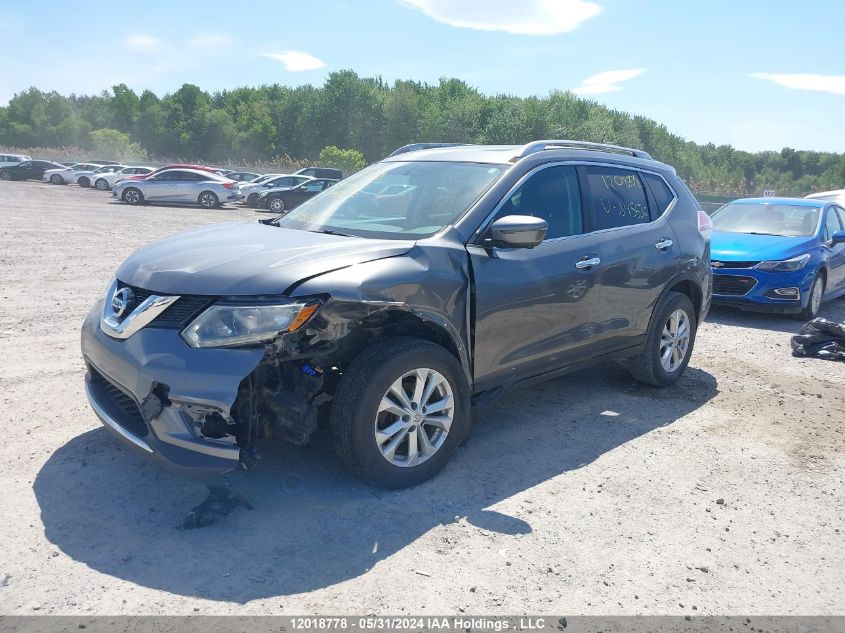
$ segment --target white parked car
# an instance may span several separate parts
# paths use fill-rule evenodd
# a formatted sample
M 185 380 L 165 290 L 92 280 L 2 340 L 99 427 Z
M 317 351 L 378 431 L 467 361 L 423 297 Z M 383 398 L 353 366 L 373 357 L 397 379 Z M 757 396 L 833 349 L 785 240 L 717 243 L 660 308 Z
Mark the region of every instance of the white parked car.
M 30 156 L 26 155 L 14 154 L 0 154 L 0 169 L 5 167 L 9 167 L 14 166 L 26 161 L 32 160 Z
M 59 185 L 71 183 L 76 183 L 75 176 L 78 172 L 86 171 L 91 172 L 105 165 L 98 163 L 76 163 L 74 165 L 60 169 L 52 169 L 45 171 L 42 177 L 43 181 Z
M 122 180 L 113 187 L 112 197 L 131 205 L 138 205 L 147 202 L 165 202 L 195 204 L 208 209 L 217 207 L 224 203 L 237 201 L 242 197 L 239 187 L 239 183 L 214 173 L 200 170 L 175 168 L 166 170 L 140 180 Z
M 93 186 L 97 189 L 103 191 L 108 191 L 116 184 L 128 176 L 143 175 L 149 174 L 154 170 L 152 167 L 138 166 L 128 166 L 113 172 L 97 174 L 93 181 Z
M 840 190 L 835 190 L 811 194 L 806 196 L 807 199 L 817 199 L 834 201 L 841 205 L 845 205 L 845 188 Z
M 98 176 L 105 174 L 113 173 L 119 171 L 126 166 L 118 164 L 116 165 L 105 165 L 94 170 L 83 170 L 75 172 L 70 179 L 69 182 L 77 184 L 83 187 L 89 187 L 93 185 Z

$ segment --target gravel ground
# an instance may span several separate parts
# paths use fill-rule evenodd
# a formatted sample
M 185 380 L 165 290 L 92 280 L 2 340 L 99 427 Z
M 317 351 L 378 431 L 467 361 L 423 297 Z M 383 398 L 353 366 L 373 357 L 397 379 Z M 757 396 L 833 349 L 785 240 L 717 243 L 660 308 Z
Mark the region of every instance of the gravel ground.
M 209 528 L 185 533 L 176 529 L 189 508 L 204 497 L 202 488 L 175 478 L 121 446 L 101 426 L 85 401 L 78 333 L 81 321 L 117 266 L 135 247 L 188 226 L 259 215 L 240 207 L 211 211 L 159 206 L 131 208 L 112 202 L 108 194 L 73 187 L 1 182 L 0 187 L 0 356 L 1 428 L 7 432 L 0 446 L 0 614 L 86 614 L 525 613 L 611 614 L 845 614 L 845 548 L 843 544 L 843 425 L 845 421 L 845 364 L 791 358 L 788 338 L 801 324 L 790 318 L 715 310 L 701 328 L 690 368 L 677 386 L 664 390 L 643 388 L 616 366 L 605 366 L 514 393 L 481 416 L 474 435 L 439 477 L 414 489 L 391 493 L 366 487 L 340 469 L 325 447 L 282 447 L 234 483 L 256 506 Z M 845 299 L 824 305 L 824 316 L 845 321 Z

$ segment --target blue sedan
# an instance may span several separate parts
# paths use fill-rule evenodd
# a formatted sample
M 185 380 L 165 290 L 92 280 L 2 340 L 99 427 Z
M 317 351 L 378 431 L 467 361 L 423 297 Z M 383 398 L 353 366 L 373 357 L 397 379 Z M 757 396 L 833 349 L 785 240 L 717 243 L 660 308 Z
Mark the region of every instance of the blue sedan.
M 713 302 L 745 309 L 797 314 L 808 320 L 816 316 L 822 302 L 845 294 L 845 209 L 832 201 L 792 198 L 749 198 L 734 201 L 719 209 L 712 217 L 711 264 L 714 272 Z

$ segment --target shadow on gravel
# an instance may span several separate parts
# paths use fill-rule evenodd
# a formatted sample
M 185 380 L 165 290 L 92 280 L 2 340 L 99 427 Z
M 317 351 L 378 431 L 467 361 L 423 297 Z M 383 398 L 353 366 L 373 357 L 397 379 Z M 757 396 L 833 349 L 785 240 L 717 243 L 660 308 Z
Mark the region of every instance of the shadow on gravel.
M 527 521 L 495 511 L 495 504 L 545 481 L 586 466 L 604 454 L 659 427 L 669 425 L 704 404 L 718 392 L 715 377 L 692 367 L 675 387 L 663 390 L 639 386 L 619 366 L 605 366 L 512 393 L 477 417 L 474 435 L 437 478 L 410 490 L 386 491 L 367 487 L 339 468 L 325 443 L 305 449 L 285 446 L 271 452 L 253 471 L 233 477 L 233 487 L 247 496 L 257 510 L 240 510 L 206 529 L 184 532 L 176 529 L 189 509 L 204 497 L 204 488 L 172 476 L 124 448 L 103 429 L 86 432 L 55 451 L 39 473 L 33 485 L 48 539 L 70 557 L 100 572 L 141 585 L 181 595 L 236 602 L 309 591 L 357 577 L 439 525 L 463 516 L 474 528 L 507 534 L 529 533 L 533 528 Z M 425 569 L 427 557 L 439 555 L 429 548 L 419 556 L 419 566 Z
M 805 321 L 794 315 L 787 315 L 758 312 L 744 311 L 727 306 L 713 305 L 707 315 L 706 322 L 724 325 L 757 329 L 793 334 L 797 333 Z M 845 321 L 845 299 L 840 298 L 823 303 L 818 315 L 835 321 Z

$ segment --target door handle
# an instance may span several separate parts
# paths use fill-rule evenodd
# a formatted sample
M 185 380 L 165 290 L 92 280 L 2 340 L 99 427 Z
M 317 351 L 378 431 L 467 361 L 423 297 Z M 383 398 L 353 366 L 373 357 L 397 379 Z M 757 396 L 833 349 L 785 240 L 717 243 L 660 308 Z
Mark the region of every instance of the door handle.
M 659 250 L 665 250 L 673 246 L 673 241 L 669 239 L 663 238 L 655 244 L 655 248 Z
M 599 265 L 602 261 L 597 257 L 592 258 L 588 258 L 577 261 L 575 265 L 576 269 L 588 269 Z

